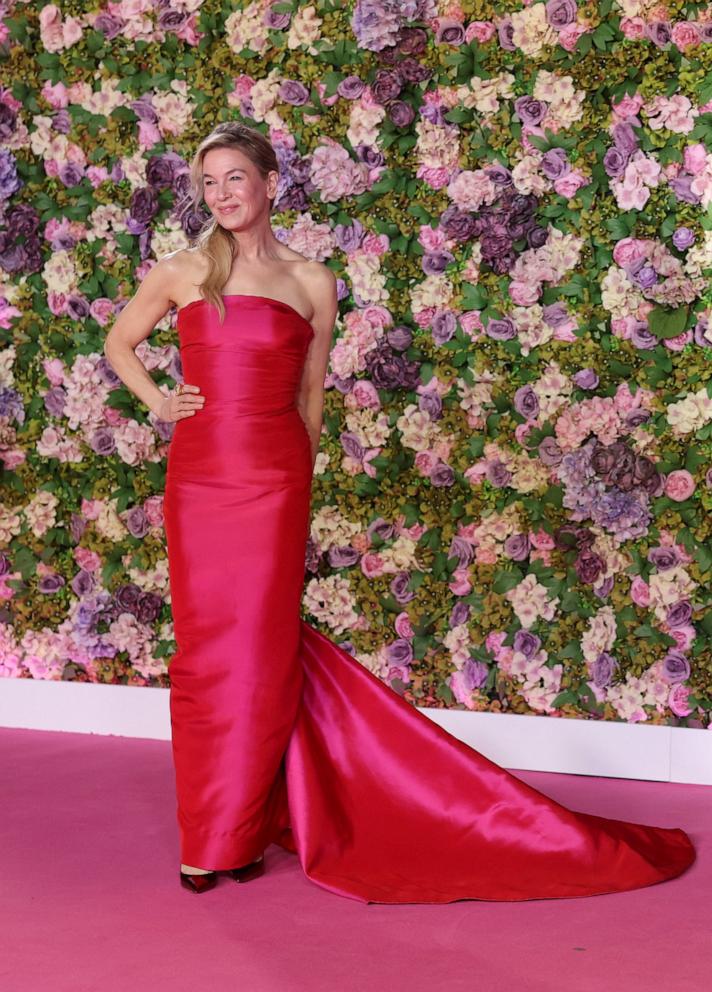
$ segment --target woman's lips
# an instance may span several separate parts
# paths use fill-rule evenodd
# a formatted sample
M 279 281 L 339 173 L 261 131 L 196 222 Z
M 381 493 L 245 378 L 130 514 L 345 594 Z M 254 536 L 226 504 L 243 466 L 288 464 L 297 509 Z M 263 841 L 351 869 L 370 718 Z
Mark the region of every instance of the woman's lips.
M 229 207 L 223 207 L 219 208 L 221 213 L 230 213 L 239 208 L 240 205 L 233 205 Z

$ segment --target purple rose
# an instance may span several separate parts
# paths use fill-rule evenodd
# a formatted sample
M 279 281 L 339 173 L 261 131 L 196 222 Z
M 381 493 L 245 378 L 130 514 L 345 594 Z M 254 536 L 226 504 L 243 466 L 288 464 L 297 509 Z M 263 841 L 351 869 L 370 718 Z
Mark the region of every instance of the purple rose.
M 521 96 L 516 99 L 514 104 L 516 113 L 523 125 L 530 126 L 537 126 L 543 119 L 547 110 L 547 105 L 542 101 L 537 100 L 530 96 Z
M 326 557 L 331 568 L 341 568 L 350 567 L 358 561 L 360 556 L 357 550 L 348 545 L 343 546 L 331 546 Z
M 684 226 L 676 229 L 672 237 L 673 244 L 678 250 L 682 251 L 686 250 L 694 244 L 696 239 L 694 232 L 690 229 Z
M 680 651 L 673 649 L 668 652 L 663 661 L 662 676 L 664 680 L 670 684 L 674 684 L 682 682 L 689 678 L 691 671 L 689 660 Z
M 421 259 L 421 266 L 425 275 L 438 275 L 443 273 L 447 266 L 455 260 L 455 256 L 450 252 L 446 250 L 431 252 L 425 252 Z
M 486 329 L 487 335 L 494 340 L 501 341 L 506 341 L 516 337 L 517 331 L 514 323 L 508 316 L 500 319 L 490 319 L 487 324 Z
M 605 568 L 605 563 L 602 557 L 595 553 L 589 552 L 579 556 L 575 564 L 575 569 L 580 580 L 585 584 L 594 585 Z
M 473 238 L 476 224 L 475 216 L 468 211 L 461 211 L 453 204 L 445 209 L 440 217 L 440 227 L 448 238 L 452 238 L 460 242 L 467 242 Z
M 580 388 L 586 390 L 591 390 L 596 389 L 599 384 L 599 377 L 593 369 L 585 368 L 580 370 L 572 377 L 575 384 Z
M 627 122 L 621 122 L 613 126 L 612 135 L 615 146 L 621 152 L 629 157 L 637 150 L 639 144 L 639 140 L 632 125 Z
M 409 665 L 413 660 L 413 651 L 412 644 L 406 639 L 400 638 L 388 645 L 386 652 L 389 665 Z
M 448 554 L 448 558 L 456 557 L 458 559 L 459 567 L 465 567 L 471 564 L 474 558 L 474 550 L 472 544 L 461 537 L 456 536 L 451 541 Z
M 546 15 L 548 23 L 557 30 L 561 30 L 564 27 L 575 22 L 577 17 L 577 5 L 576 0 L 547 0 L 546 7 Z
M 388 115 L 393 124 L 399 128 L 404 128 L 411 124 L 415 117 L 415 111 L 411 105 L 405 101 L 401 100 L 394 100 L 387 105 Z
M 346 455 L 350 458 L 356 461 L 362 461 L 365 453 L 364 449 L 357 435 L 352 432 L 343 432 L 340 436 L 340 442 Z
M 278 92 L 280 100 L 294 106 L 302 106 L 309 100 L 309 89 L 304 84 L 297 80 L 291 80 L 287 79 L 282 81 Z
M 91 448 L 95 453 L 106 456 L 113 454 L 116 450 L 116 444 L 112 430 L 107 427 L 101 427 L 94 431 L 89 440 L 89 444 Z
M 96 580 L 93 573 L 88 572 L 84 569 L 80 569 L 70 582 L 70 586 L 75 595 L 81 597 L 86 595 L 93 591 L 96 585 Z
M 712 348 L 712 327 L 706 317 L 700 317 L 695 326 L 693 336 L 695 344 L 700 347 Z
M 431 324 L 433 339 L 436 344 L 441 345 L 453 338 L 457 328 L 457 321 L 455 315 L 450 310 L 440 310 L 436 312 Z
M 550 180 L 554 181 L 567 174 L 571 171 L 571 165 L 569 161 L 565 150 L 561 148 L 553 148 L 546 152 L 542 158 L 541 167 L 543 174 Z
M 543 319 L 548 325 L 554 328 L 558 328 L 568 322 L 570 318 L 568 310 L 564 302 L 559 301 L 555 303 L 544 306 L 542 312 Z
M 531 660 L 537 653 L 541 646 L 541 641 L 538 636 L 526 630 L 518 630 L 514 636 L 513 643 L 513 650 L 523 655 L 527 660 Z
M 666 546 L 658 546 L 650 549 L 647 556 L 648 561 L 659 571 L 666 571 L 680 564 L 680 555 L 674 547 Z
M 530 385 L 526 385 L 517 389 L 514 395 L 514 407 L 517 412 L 527 420 L 535 420 L 539 412 L 539 403 L 538 396 Z
M 411 601 L 415 597 L 415 593 L 407 588 L 410 580 L 409 572 L 400 572 L 392 580 L 389 587 L 392 594 L 399 604 L 404 604 Z
M 656 347 L 658 343 L 658 339 L 649 328 L 646 321 L 638 321 L 633 326 L 630 339 L 633 346 L 639 350 L 650 350 Z
M 389 345 L 396 351 L 405 351 L 411 345 L 413 338 L 412 330 L 403 325 L 399 325 L 389 330 L 386 336 Z
M 455 481 L 455 474 L 453 468 L 440 460 L 429 477 L 432 485 L 439 487 L 449 487 L 453 485 Z
M 614 178 L 620 178 L 624 175 L 630 156 L 614 145 L 608 148 L 604 156 L 603 161 L 604 168 L 609 177 Z
M 670 22 L 666 21 L 657 21 L 645 24 L 645 33 L 650 40 L 658 47 L 663 48 L 670 44 L 672 36 Z
M 512 477 L 511 473 L 501 461 L 490 461 L 487 466 L 486 477 L 490 484 L 496 488 L 502 488 L 510 482 Z
M 353 100 L 358 98 L 362 93 L 366 85 L 357 75 L 350 75 L 341 80 L 336 89 L 337 93 L 344 99 Z M 278 16 L 288 20 L 290 15 L 286 14 Z
M 264 24 L 274 30 L 283 30 L 289 25 L 291 14 L 277 12 L 271 5 L 265 13 L 263 19 Z
M 530 542 L 527 534 L 523 533 L 511 535 L 505 540 L 503 547 L 505 555 L 512 560 L 517 561 L 523 561 L 528 557 L 530 549 Z
M 374 101 L 379 104 L 385 104 L 398 97 L 402 88 L 402 83 L 399 73 L 387 69 L 380 69 L 376 71 L 375 78 L 372 84 L 372 92 Z
M 449 620 L 449 626 L 452 628 L 467 622 L 469 619 L 471 610 L 469 604 L 462 601 L 456 603 L 451 612 Z
M 607 652 L 601 652 L 593 664 L 591 672 L 594 685 L 600 689 L 610 684 L 616 667 L 618 667 L 618 663 L 616 659 Z
M 49 595 L 53 594 L 65 585 L 65 579 L 59 573 L 53 573 L 42 576 L 38 584 L 38 589 L 41 593 Z
M 498 40 L 501 48 L 510 51 L 516 51 L 516 47 L 513 42 L 513 33 L 514 29 L 510 18 L 504 18 L 497 26 Z
M 455 46 L 459 46 L 463 44 L 465 40 L 465 30 L 463 24 L 459 21 L 449 18 L 440 18 L 436 35 L 436 41 L 439 43 L 446 43 Z
M 419 410 L 426 412 L 431 420 L 436 420 L 442 418 L 442 399 L 438 393 L 433 390 L 428 390 L 420 394 L 418 402 L 418 406 Z
M 563 456 L 561 449 L 556 440 L 553 436 L 545 436 L 538 447 L 538 452 L 540 459 L 546 466 L 553 467 L 557 466 L 561 463 Z
M 686 600 L 682 600 L 668 607 L 666 617 L 667 626 L 672 629 L 686 626 L 691 622 L 693 610 L 691 604 Z

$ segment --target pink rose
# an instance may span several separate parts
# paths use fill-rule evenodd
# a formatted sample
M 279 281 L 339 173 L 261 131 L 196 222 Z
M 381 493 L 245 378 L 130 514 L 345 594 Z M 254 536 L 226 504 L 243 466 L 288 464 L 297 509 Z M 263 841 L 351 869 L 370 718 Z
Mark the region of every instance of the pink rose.
M 475 554 L 475 559 L 478 564 L 495 564 L 497 561 L 497 556 L 494 550 L 488 547 L 477 547 Z
M 664 339 L 664 345 L 670 350 L 677 352 L 682 351 L 685 347 L 692 339 L 693 335 L 692 330 L 689 330 L 673 338 Z
M 364 253 L 370 255 L 382 256 L 388 251 L 390 242 L 388 236 L 384 234 L 371 233 L 364 238 L 361 244 L 361 248 Z
M 352 396 L 359 408 L 365 408 L 380 409 L 380 402 L 378 392 L 372 382 L 368 380 L 357 380 L 349 395 Z
M 672 41 L 678 48 L 683 49 L 700 44 L 700 34 L 695 22 L 678 22 L 673 26 L 672 33 Z
M 682 469 L 673 471 L 669 473 L 665 481 L 664 491 L 666 496 L 670 499 L 676 502 L 681 502 L 686 500 L 691 497 L 695 490 L 696 485 L 693 476 L 686 470 Z
M 644 102 L 642 96 L 637 93 L 633 95 L 625 94 L 618 103 L 613 102 L 613 109 L 616 116 L 622 119 L 625 119 L 636 116 L 639 112 Z
M 413 313 L 413 319 L 419 328 L 424 329 L 429 329 L 436 312 L 436 307 L 427 307 L 422 310 L 417 311 Z
M 463 330 L 466 334 L 471 335 L 473 331 L 483 332 L 484 328 L 480 316 L 480 311 L 472 310 L 463 313 L 459 315 L 458 320 Z
M 448 185 L 451 178 L 450 170 L 445 167 L 421 167 L 418 169 L 416 174 L 418 178 L 422 178 L 432 189 L 438 190 Z
M 644 252 L 638 240 L 628 237 L 621 240 L 614 246 L 613 253 L 614 262 L 621 267 L 625 268 L 644 258 Z
M 684 717 L 692 713 L 692 709 L 689 705 L 688 700 L 690 692 L 690 688 L 681 683 L 676 683 L 671 689 L 668 698 L 668 706 L 673 713 L 679 717 Z
M 459 568 L 455 570 L 451 579 L 448 583 L 448 587 L 454 595 L 461 596 L 469 595 L 472 590 L 469 573 L 467 568 Z
M 67 91 L 65 84 L 61 82 L 53 85 L 47 79 L 43 85 L 41 91 L 41 95 L 49 104 L 54 109 L 59 109 L 67 106 L 69 102 Z
M 151 496 L 146 499 L 143 504 L 143 510 L 150 525 L 154 527 L 159 527 L 163 525 L 164 518 L 163 515 L 163 496 Z
M 77 547 L 74 551 L 74 557 L 77 564 L 83 570 L 91 573 L 97 570 L 101 563 L 101 557 L 95 552 L 83 547 Z
M 529 531 L 529 540 L 533 547 L 540 550 L 552 550 L 555 546 L 554 538 L 544 530 L 542 529 L 536 531 Z
M 573 197 L 580 188 L 588 184 L 588 182 L 582 174 L 576 170 L 572 171 L 561 177 L 554 182 L 554 191 L 559 195 L 569 198 Z
M 565 50 L 570 52 L 574 50 L 579 38 L 588 30 L 583 26 L 577 23 L 571 23 L 563 28 L 559 33 L 559 43 Z
M 650 603 L 650 590 L 648 584 L 639 576 L 635 576 L 631 584 L 630 591 L 631 598 L 636 605 L 642 607 L 648 607 Z
M 535 304 L 539 298 L 540 293 L 540 289 L 539 285 L 533 286 L 520 281 L 513 280 L 509 286 L 509 294 L 513 302 L 518 306 L 531 306 Z
M 618 385 L 614 399 L 615 409 L 622 413 L 627 413 L 640 407 L 640 391 L 638 390 L 635 395 L 631 391 L 627 382 L 625 382 Z
M 93 520 L 97 519 L 101 511 L 102 504 L 100 500 L 92 500 L 84 498 L 83 497 L 80 509 L 82 516 L 87 520 Z
M 405 612 L 401 612 L 396 618 L 394 626 L 399 637 L 407 639 L 413 639 L 414 634 L 408 614 Z
M 420 474 L 425 477 L 430 477 L 433 471 L 440 461 L 438 457 L 433 451 L 421 451 L 416 454 L 415 461 L 415 467 Z
M 706 149 L 703 144 L 698 143 L 687 146 L 684 151 L 683 162 L 685 169 L 694 175 L 701 173 L 705 169 L 706 163 Z
M 93 300 L 90 305 L 90 314 L 102 327 L 106 325 L 114 313 L 114 304 L 112 300 L 106 297 L 100 297 Z
M 368 579 L 382 575 L 384 571 L 384 561 L 381 555 L 377 553 L 370 553 L 362 556 L 360 562 L 360 566 L 363 573 Z
M 64 381 L 64 375 L 65 373 L 63 361 L 59 358 L 43 359 L 42 364 L 46 376 L 52 386 L 61 385 Z
M 503 631 L 489 633 L 485 640 L 485 647 L 488 652 L 494 656 L 495 660 L 498 660 L 500 654 L 505 640 L 507 639 L 507 633 Z
M 474 21 L 467 25 L 465 33 L 465 40 L 468 45 L 474 38 L 480 44 L 485 43 L 491 39 L 495 33 L 495 27 L 493 23 L 486 21 Z
M 690 649 L 696 637 L 696 630 L 693 625 L 689 624 L 684 626 L 668 629 L 666 632 L 675 640 L 677 649 L 684 653 Z
M 645 21 L 640 17 L 635 17 L 631 18 L 623 18 L 620 23 L 620 29 L 628 40 L 639 40 L 645 36 Z

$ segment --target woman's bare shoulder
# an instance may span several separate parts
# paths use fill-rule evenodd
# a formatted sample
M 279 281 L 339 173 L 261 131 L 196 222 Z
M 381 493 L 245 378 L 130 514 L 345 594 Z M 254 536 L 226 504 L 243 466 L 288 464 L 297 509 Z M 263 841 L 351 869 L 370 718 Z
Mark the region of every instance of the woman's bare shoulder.
M 172 297 L 177 306 L 182 306 L 186 299 L 186 295 L 191 296 L 191 287 L 196 287 L 200 285 L 206 275 L 207 259 L 197 246 L 175 250 L 167 253 L 160 258 L 157 264 L 163 267 L 169 278 L 172 286 Z

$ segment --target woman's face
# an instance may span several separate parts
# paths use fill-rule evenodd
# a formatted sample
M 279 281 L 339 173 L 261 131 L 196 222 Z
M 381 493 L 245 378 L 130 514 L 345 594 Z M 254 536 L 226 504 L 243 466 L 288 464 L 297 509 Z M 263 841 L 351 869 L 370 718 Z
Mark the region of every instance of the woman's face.
M 221 226 L 231 230 L 243 229 L 270 212 L 269 198 L 275 195 L 278 174 L 272 170 L 265 181 L 247 155 L 235 148 L 217 148 L 209 150 L 202 158 L 202 191 L 206 205 Z

